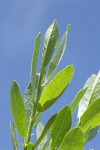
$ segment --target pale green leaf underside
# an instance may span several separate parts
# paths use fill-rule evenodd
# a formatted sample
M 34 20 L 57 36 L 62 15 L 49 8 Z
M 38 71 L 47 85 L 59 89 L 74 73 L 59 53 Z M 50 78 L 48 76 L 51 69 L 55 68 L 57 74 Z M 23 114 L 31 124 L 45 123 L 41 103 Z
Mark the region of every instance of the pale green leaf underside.
M 92 87 L 92 93 L 90 101 L 90 103 L 96 98 L 97 98 L 100 93 L 100 71 L 99 71 L 95 79 L 94 83 Z
M 72 102 L 70 106 L 72 114 L 74 114 L 75 111 L 79 103 L 83 97 L 87 90 L 87 88 L 83 88 L 85 89 L 81 89 L 76 96 Z
M 66 133 L 67 133 L 71 126 L 72 120 L 70 107 L 69 106 L 65 106 L 65 107 L 61 109 L 57 115 L 57 116 L 53 124 L 50 134 L 50 136 L 52 140 L 52 150 L 55 150 L 57 146 L 58 147 L 59 147 Z
M 19 147 L 18 139 L 17 135 L 16 128 L 13 122 L 10 122 L 10 127 L 11 137 L 13 145 L 13 149 L 16 150 L 20 150 Z
M 48 121 L 44 127 L 43 131 L 42 132 L 35 145 L 35 147 L 36 147 L 40 144 L 42 140 L 46 135 L 50 129 L 56 117 L 56 114 L 52 116 Z M 38 133 L 38 128 L 37 131 Z
M 97 99 L 92 102 L 92 103 L 81 117 L 80 120 L 81 124 L 81 128 L 84 130 L 85 130 L 90 126 L 91 126 L 91 130 L 92 129 L 100 125 L 100 98 Z
M 35 116 L 34 124 L 33 122 L 33 128 L 37 126 L 40 121 L 42 117 L 42 113 L 41 112 L 39 113 Z
M 66 47 L 68 39 L 68 27 L 62 38 L 58 46 L 57 50 L 52 59 L 50 63 L 50 65 L 46 75 L 46 79 L 47 81 L 52 77 L 56 70 L 59 65 L 60 62 L 64 54 Z
M 44 91 L 39 102 L 38 106 L 37 110 L 38 108 L 38 111 L 43 111 L 50 107 L 63 93 L 70 83 L 73 77 L 74 73 L 74 69 L 73 65 L 71 65 L 66 67 L 58 73 L 47 86 Z
M 40 122 L 39 123 L 36 130 L 37 140 L 39 139 L 44 129 L 44 125 Z M 39 150 L 41 150 L 45 144 L 47 140 L 47 136 L 45 136 L 41 142 L 40 144 L 39 142 L 38 149 Z
M 88 87 L 88 89 L 82 100 L 79 105 L 78 117 L 80 118 L 82 115 L 86 110 L 89 105 L 93 100 L 99 96 L 100 92 L 100 70 L 97 75 L 95 75 L 93 74 L 87 81 L 85 85 L 85 87 Z
M 53 22 L 47 30 L 46 35 L 45 33 L 44 44 L 44 48 L 42 58 L 42 67 L 45 68 L 46 68 L 46 67 L 48 64 L 52 56 L 54 49 L 55 49 L 58 42 L 59 36 L 59 31 L 58 26 L 56 20 L 53 21 Z
M 16 81 L 14 81 L 12 87 L 11 86 L 10 99 L 10 103 L 12 112 L 14 119 L 15 122 L 18 130 L 22 137 L 25 137 L 27 133 L 27 126 L 26 113 L 22 97 L 20 90 Z
M 84 86 L 84 88 L 87 87 L 88 88 L 85 94 L 81 100 L 79 104 L 78 113 L 78 117 L 79 119 L 86 110 L 89 104 L 91 97 L 92 91 L 92 87 L 94 83 L 96 77 L 97 76 L 93 74 L 93 75 L 90 76 L 90 77 L 86 82 Z
M 33 95 L 35 95 L 35 90 L 36 92 L 35 88 L 36 90 L 36 76 L 38 64 L 38 59 L 40 48 L 41 34 L 42 33 L 39 33 L 36 38 L 35 42 L 34 51 L 32 59 L 31 72 L 31 82 Z
M 31 83 L 29 83 L 26 89 L 24 98 L 24 102 L 26 111 L 27 119 L 27 125 L 29 125 L 30 118 L 32 114 L 33 104 L 33 99 L 32 101 L 33 97 L 32 92 Z
M 43 147 L 43 149 L 41 150 L 51 150 L 51 146 L 52 140 L 50 139 L 49 138 Z
M 84 137 L 82 132 L 80 128 L 75 128 L 71 130 L 66 134 L 60 147 L 60 150 L 84 150 Z

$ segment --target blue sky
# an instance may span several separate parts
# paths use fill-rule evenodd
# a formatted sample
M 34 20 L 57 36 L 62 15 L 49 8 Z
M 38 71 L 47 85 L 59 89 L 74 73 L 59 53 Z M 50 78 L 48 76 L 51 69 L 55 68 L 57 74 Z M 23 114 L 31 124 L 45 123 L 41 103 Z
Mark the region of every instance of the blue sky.
M 0 149 L 5 150 L 9 149 L 12 150 L 12 146 L 10 136 L 9 126 L 10 120 L 13 120 L 10 110 L 9 100 L 10 100 L 9 96 L 10 90 L 11 85 L 13 80 L 17 80 L 20 86 L 21 91 L 24 96 L 25 89 L 30 79 L 30 69 L 32 54 L 33 50 L 34 40 L 39 31 L 43 32 L 42 33 L 42 42 L 46 30 L 53 20 L 57 19 L 59 25 L 61 37 L 64 32 L 66 28 L 67 24 L 71 23 L 71 29 L 69 35 L 69 40 L 67 50 L 61 63 L 59 67 L 58 71 L 67 65 L 74 64 L 75 68 L 75 75 L 73 80 L 71 84 L 68 89 L 56 104 L 45 113 L 44 116 L 43 123 L 45 123 L 50 116 L 60 110 L 65 104 L 69 104 L 73 99 L 76 94 L 83 86 L 85 81 L 91 74 L 96 73 L 100 70 L 100 1 L 98 0 L 65 0 L 41 0 L 43 1 L 35 0 L 0 0 L 0 136 Z M 95 150 L 100 150 L 100 133 L 92 142 L 91 142 L 86 145 L 85 150 L 89 150 L 91 147 Z

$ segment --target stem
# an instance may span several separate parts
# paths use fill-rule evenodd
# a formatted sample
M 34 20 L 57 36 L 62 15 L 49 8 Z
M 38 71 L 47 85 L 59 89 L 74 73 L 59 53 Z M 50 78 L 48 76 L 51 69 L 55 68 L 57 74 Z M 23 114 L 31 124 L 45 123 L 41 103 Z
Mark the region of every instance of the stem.
M 26 143 L 27 144 L 30 142 L 31 134 L 34 121 L 34 118 L 31 117 L 30 120 L 29 128 L 28 131 Z
M 30 117 L 30 121 L 27 135 L 26 144 L 28 144 L 30 142 L 31 134 L 33 126 L 33 125 L 35 118 L 36 109 L 36 105 L 34 101 L 32 116 Z
M 42 85 L 42 82 L 45 74 L 45 70 L 43 68 L 41 71 L 39 83 L 38 88 L 38 93 L 36 101 L 36 103 L 34 103 L 33 108 L 32 117 L 31 115 L 29 126 L 27 135 L 26 144 L 28 144 L 30 142 L 32 129 L 33 128 L 33 124 L 35 119 L 36 110 L 37 106 L 37 104 L 41 96 L 41 95 L 43 88 L 41 85 Z

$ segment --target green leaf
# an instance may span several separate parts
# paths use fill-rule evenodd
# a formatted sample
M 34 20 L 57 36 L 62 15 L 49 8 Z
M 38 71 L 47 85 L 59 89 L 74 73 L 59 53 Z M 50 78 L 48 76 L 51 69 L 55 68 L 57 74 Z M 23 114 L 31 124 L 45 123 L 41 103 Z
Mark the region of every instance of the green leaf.
M 20 90 L 16 81 L 14 81 L 12 87 L 11 86 L 10 99 L 10 103 L 12 112 L 16 125 L 19 132 L 22 137 L 26 137 L 27 133 L 27 126 L 26 113 L 22 97 Z
M 40 74 L 38 72 L 36 75 L 36 90 L 35 88 L 36 91 L 35 92 L 36 96 L 35 94 L 35 98 L 33 101 L 32 87 L 31 83 L 29 83 L 26 89 L 24 98 L 24 102 L 26 111 L 27 119 L 27 127 L 29 124 L 30 118 L 32 114 L 32 112 L 34 108 L 35 103 L 34 100 L 36 99 L 37 95 L 38 86 Z M 38 123 L 36 122 L 39 122 L 41 118 L 40 112 L 39 114 L 36 118 L 36 121 L 34 123 L 34 128 Z
M 91 76 L 90 77 L 86 82 L 84 86 L 84 88 L 87 87 L 88 88 L 85 94 L 81 100 L 79 104 L 78 115 L 78 117 L 79 119 L 86 110 L 89 104 L 91 97 L 92 91 L 92 87 L 94 83 L 96 77 L 94 74 Z
M 80 119 L 81 125 L 82 130 L 86 130 L 89 126 L 91 126 L 91 130 L 92 129 L 100 125 L 100 98 L 99 98 L 95 100 L 94 100 L 85 112 L 81 117 Z
M 69 106 L 66 106 L 62 109 L 61 109 L 57 115 L 57 116 L 53 124 L 50 134 L 50 136 L 52 140 L 52 150 L 54 150 L 59 147 L 65 135 L 69 130 L 71 126 L 72 122 L 71 111 Z
M 32 93 L 31 83 L 29 83 L 26 89 L 24 98 L 24 102 L 26 111 L 27 119 L 27 127 L 29 124 L 30 119 L 32 112 L 33 106 Z
M 13 149 L 16 150 L 20 150 L 19 147 L 18 139 L 17 135 L 16 128 L 13 122 L 10 122 L 10 127 L 11 137 L 13 145 Z
M 32 59 L 31 72 L 31 82 L 33 95 L 35 95 L 35 90 L 36 92 L 35 88 L 36 90 L 36 75 L 38 64 L 38 59 L 40 48 L 41 34 L 42 33 L 39 33 L 36 38 L 35 43 L 34 51 Z
M 64 68 L 64 69 L 57 74 L 47 86 L 44 91 L 38 104 L 37 110 L 39 111 L 43 111 L 49 108 L 63 93 L 70 83 L 73 77 L 74 73 L 74 69 L 73 65 L 71 65 Z
M 39 139 L 44 129 L 44 125 L 40 122 L 39 123 L 36 130 L 37 140 Z M 45 144 L 47 140 L 47 136 L 45 136 L 42 140 L 40 144 L 39 142 L 38 149 L 39 150 L 41 150 Z M 35 143 L 35 148 L 37 146 Z
M 48 83 L 49 80 L 53 75 L 58 67 L 60 63 L 60 61 L 61 61 L 65 51 L 68 39 L 68 26 L 67 29 L 62 38 L 61 41 L 58 46 L 57 50 L 50 63 L 50 65 L 46 75 L 46 79 Z
M 60 147 L 60 150 L 84 150 L 84 136 L 80 128 L 76 128 L 72 129 L 66 134 Z
M 74 112 L 75 112 L 77 107 L 79 103 L 83 97 L 87 90 L 87 88 L 83 88 L 85 89 L 81 89 L 76 96 L 72 102 L 70 106 L 72 114 L 74 114 Z
M 58 26 L 56 20 L 53 21 L 53 22 L 47 30 L 45 35 L 44 42 L 44 48 L 42 58 L 42 69 L 44 69 L 44 71 L 49 62 L 52 56 L 54 49 L 55 49 L 58 42 L 59 36 L 59 31 Z
M 100 71 L 99 71 L 95 79 L 94 83 L 92 87 L 92 93 L 90 101 L 90 103 L 99 96 L 100 92 Z
M 34 150 L 34 144 L 31 142 L 29 142 L 27 146 L 27 150 Z
M 50 139 L 49 138 L 43 147 L 42 150 L 51 150 L 51 146 L 52 140 Z
M 40 144 L 42 140 L 46 135 L 50 129 L 55 119 L 56 115 L 53 115 L 48 121 L 45 126 L 40 136 L 35 145 L 36 148 L 39 144 Z
M 37 126 L 40 121 L 42 117 L 42 113 L 38 113 L 35 117 L 34 123 L 33 124 L 33 128 Z
M 84 143 L 87 143 L 88 138 L 90 133 L 91 127 L 90 125 L 86 130 L 84 133 L 83 131 L 84 135 Z
M 92 140 L 97 134 L 99 130 L 99 126 L 96 127 L 91 130 L 90 131 L 87 141 L 88 142 Z

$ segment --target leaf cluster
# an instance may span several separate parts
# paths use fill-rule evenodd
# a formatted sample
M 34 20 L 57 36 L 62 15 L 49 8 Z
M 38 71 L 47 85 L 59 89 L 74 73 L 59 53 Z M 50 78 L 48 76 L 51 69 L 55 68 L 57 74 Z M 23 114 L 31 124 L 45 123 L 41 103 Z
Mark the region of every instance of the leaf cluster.
M 34 50 L 32 58 L 31 71 L 30 76 L 30 80 L 25 92 L 24 99 L 22 96 L 18 83 L 15 81 L 13 82 L 10 93 L 10 103 L 12 114 L 15 122 L 11 122 L 10 126 L 12 141 L 14 150 L 19 150 L 20 148 L 17 135 L 17 131 L 18 131 L 22 139 L 23 150 L 36 150 L 34 149 L 43 150 L 83 150 L 86 143 L 91 140 L 95 137 L 98 131 L 100 123 L 100 96 L 99 98 L 100 92 L 100 72 L 96 75 L 92 75 L 86 82 L 83 88 L 76 95 L 74 99 L 71 104 L 63 107 L 58 113 L 53 115 L 47 122 L 44 126 L 41 122 L 42 114 L 54 104 L 60 97 L 68 87 L 72 80 L 74 75 L 74 66 L 72 65 L 67 66 L 55 75 L 55 73 L 61 61 L 65 51 L 68 39 L 68 33 L 70 29 L 70 25 L 68 25 L 66 30 L 63 36 L 59 42 L 59 28 L 56 20 L 55 19 L 47 30 L 44 37 L 44 44 L 41 64 L 40 73 L 37 73 L 38 67 L 38 61 L 41 44 L 41 33 L 38 34 L 35 40 Z M 73 123 L 73 116 L 78 107 L 77 124 L 72 127 Z M 37 139 L 37 141 L 34 141 L 32 134 L 34 128 Z

